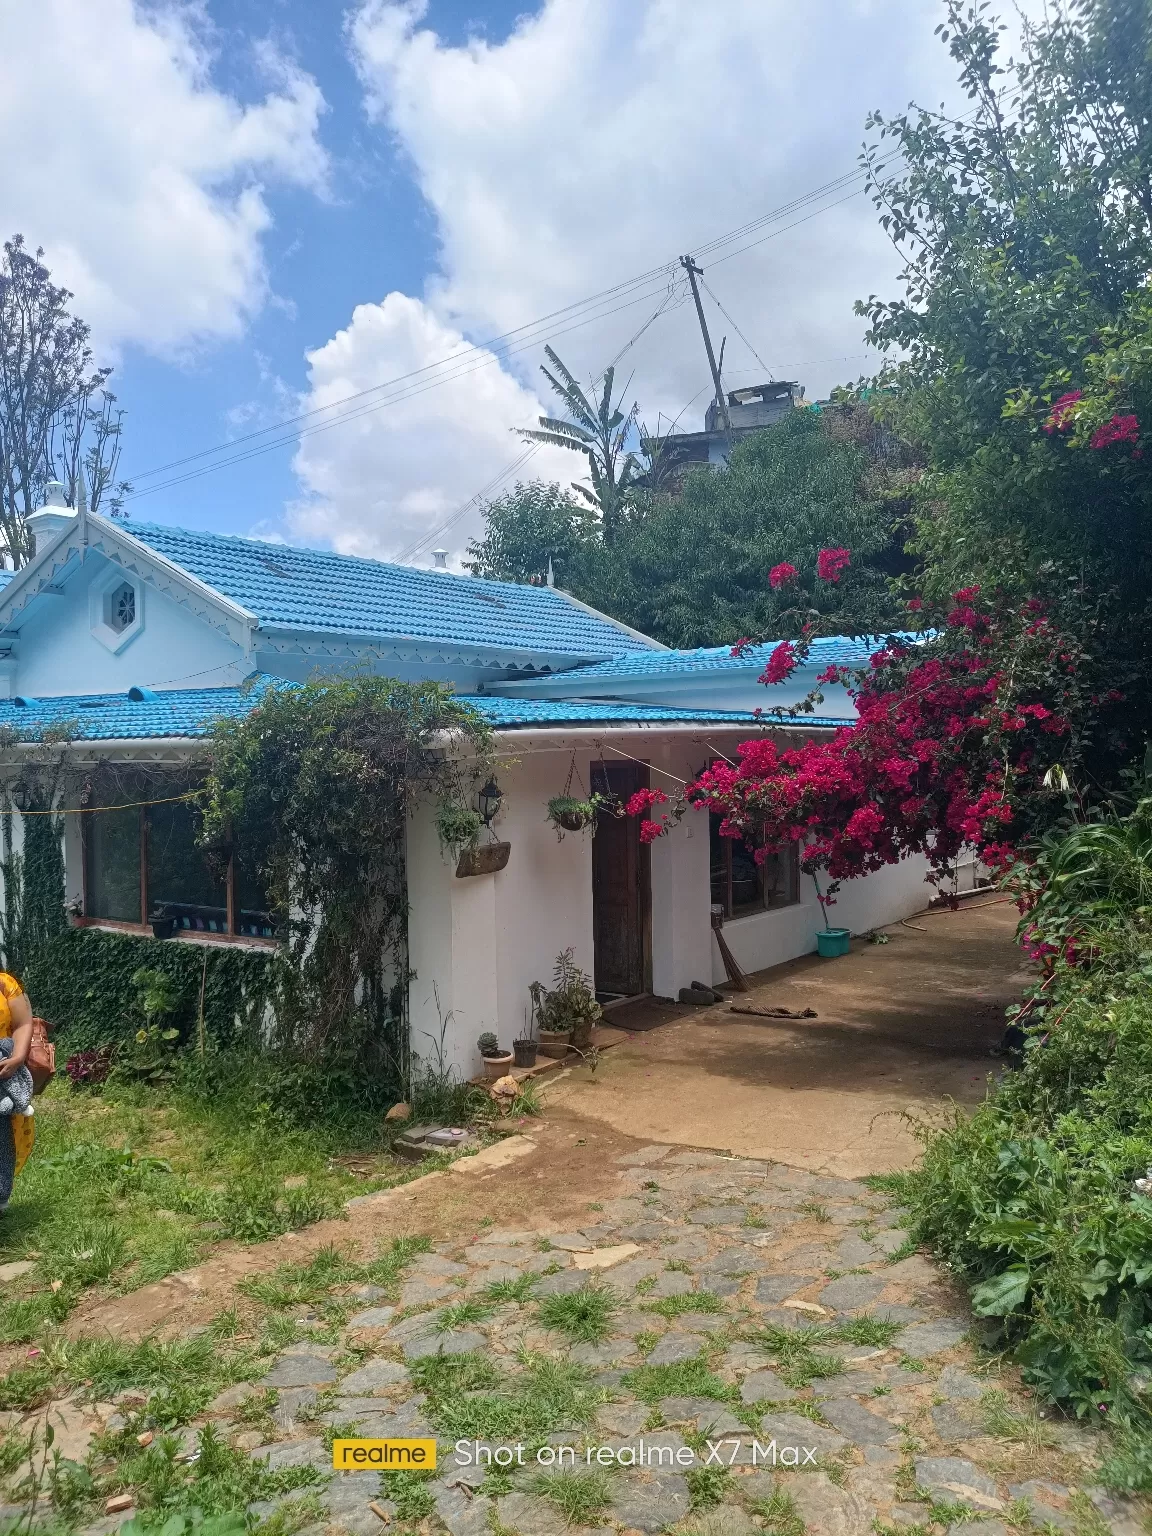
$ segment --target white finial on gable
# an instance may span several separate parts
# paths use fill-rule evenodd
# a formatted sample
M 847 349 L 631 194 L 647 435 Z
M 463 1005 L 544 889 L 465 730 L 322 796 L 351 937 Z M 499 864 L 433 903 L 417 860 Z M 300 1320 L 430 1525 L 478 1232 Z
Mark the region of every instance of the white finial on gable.
M 546 585 L 549 587 L 555 587 L 555 582 L 552 558 L 549 555 L 546 573 Z
M 28 517 L 27 525 L 36 542 L 37 551 L 41 551 L 76 521 L 77 513 L 66 503 L 63 483 L 51 480 L 46 487 L 46 500 L 44 505 Z

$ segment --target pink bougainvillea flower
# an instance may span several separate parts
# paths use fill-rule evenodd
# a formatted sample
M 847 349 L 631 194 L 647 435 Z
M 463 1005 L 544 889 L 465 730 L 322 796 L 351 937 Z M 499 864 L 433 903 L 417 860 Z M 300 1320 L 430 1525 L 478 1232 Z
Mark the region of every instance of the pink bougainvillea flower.
M 636 791 L 631 797 L 625 807 L 625 811 L 628 816 L 644 815 L 653 805 L 667 803 L 668 795 L 659 789 L 649 788 L 643 788 Z
M 745 652 L 753 647 L 755 643 L 750 637 L 742 637 L 733 645 L 730 652 L 730 656 L 735 658 L 742 656 Z
M 1114 414 L 1109 420 L 1096 428 L 1092 434 L 1089 445 L 1091 449 L 1100 450 L 1117 443 L 1126 443 L 1137 444 L 1139 439 L 1139 423 L 1135 414 L 1121 415 Z
M 769 579 L 770 587 L 774 590 L 778 590 L 795 580 L 798 574 L 797 568 L 789 562 L 781 562 L 772 568 L 769 573 Z
M 820 579 L 833 583 L 838 581 L 843 570 L 849 567 L 851 559 L 849 550 L 842 547 L 821 549 L 817 557 L 817 573 Z
M 1082 398 L 1082 391 L 1074 390 L 1063 395 L 1053 403 L 1048 417 L 1043 426 L 1043 430 L 1049 435 L 1070 430 L 1075 418 L 1074 408 Z
M 794 645 L 788 641 L 782 641 L 773 649 L 759 681 L 768 684 L 779 684 L 785 682 L 794 670 L 797 660 Z

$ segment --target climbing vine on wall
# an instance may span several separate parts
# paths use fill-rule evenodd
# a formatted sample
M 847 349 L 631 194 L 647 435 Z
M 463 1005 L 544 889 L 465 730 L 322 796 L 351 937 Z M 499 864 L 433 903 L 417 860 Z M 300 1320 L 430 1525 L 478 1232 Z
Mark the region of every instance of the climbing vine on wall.
M 3 904 L 0 910 L 0 943 L 6 968 L 20 976 L 37 951 L 66 929 L 63 818 L 58 811 L 67 747 L 74 733 L 70 723 L 64 723 L 29 739 L 9 730 L 0 731 L 0 748 L 20 748 L 15 774 L 6 779 L 0 798 L 0 876 L 3 880 Z M 17 809 L 21 812 L 22 839 L 18 847 L 15 829 Z
M 59 1027 L 59 1041 L 65 1052 L 127 1043 L 141 1026 L 136 975 L 143 969 L 162 973 L 171 984 L 172 1010 L 165 1023 L 179 1030 L 181 1046 L 195 1047 L 200 1038 L 201 991 L 203 987 L 203 1038 L 208 1049 L 259 1046 L 277 1007 L 284 963 L 278 951 L 262 951 L 241 946 L 167 942 L 92 928 L 66 928 L 32 950 L 21 976 L 38 1013 Z
M 257 870 L 286 938 L 284 979 L 276 1017 L 276 1045 L 307 1059 L 355 1056 L 358 1071 L 385 1083 L 406 1084 L 410 1071 L 408 1035 L 408 906 L 405 861 L 408 819 L 417 804 L 428 800 L 465 812 L 489 768 L 490 732 L 481 718 L 440 685 L 373 677 L 322 680 L 299 688 L 269 688 L 245 719 L 217 721 L 210 745 L 211 769 L 205 790 L 203 838 L 206 848 L 227 847 L 233 838 Z

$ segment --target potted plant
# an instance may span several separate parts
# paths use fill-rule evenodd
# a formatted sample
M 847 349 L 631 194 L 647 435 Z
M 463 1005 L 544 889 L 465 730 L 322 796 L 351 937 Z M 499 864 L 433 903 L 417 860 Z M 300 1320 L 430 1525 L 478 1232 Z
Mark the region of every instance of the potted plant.
M 557 830 L 558 840 L 562 840 L 564 832 L 580 832 L 590 828 L 594 831 L 601 798 L 594 794 L 586 798 L 581 798 L 565 793 L 551 798 L 547 805 L 547 818 Z
M 513 1040 L 514 1063 L 517 1068 L 531 1068 L 536 1065 L 539 1043 L 534 1035 L 535 1010 L 529 1014 L 526 1010 L 525 1021 L 525 1033 L 519 1038 Z
M 487 824 L 480 812 L 446 799 L 437 807 L 436 820 L 437 831 L 443 850 L 457 860 L 456 875 L 461 878 L 498 872 L 507 866 L 510 854 L 510 843 L 496 840 L 481 845 L 478 837 Z
M 476 1041 L 483 1061 L 484 1075 L 487 1081 L 495 1081 L 507 1075 L 513 1064 L 513 1052 L 503 1052 L 498 1043 L 496 1034 L 492 1032 L 483 1032 Z
M 818 930 L 816 935 L 818 955 L 825 958 L 839 957 L 850 953 L 850 930 L 842 927 L 831 927 L 828 922 L 828 908 L 834 904 L 834 892 L 838 888 L 835 884 L 831 885 L 826 893 L 822 893 L 814 870 L 812 877 L 824 921 L 824 930 Z
M 549 989 L 535 981 L 530 988 L 539 1037 L 541 1054 L 553 1057 L 564 1056 L 570 1046 L 584 1051 L 590 1046 L 593 1025 L 602 1015 L 602 1010 L 595 998 L 590 979 L 575 962 L 573 948 L 568 948 L 557 957 L 553 974 L 553 986 Z

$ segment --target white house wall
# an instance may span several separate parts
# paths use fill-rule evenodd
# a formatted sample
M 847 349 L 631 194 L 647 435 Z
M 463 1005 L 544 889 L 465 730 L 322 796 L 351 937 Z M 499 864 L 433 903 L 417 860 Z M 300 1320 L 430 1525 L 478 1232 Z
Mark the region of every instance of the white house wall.
M 506 799 L 494 831 L 511 845 L 509 864 L 497 874 L 459 879 L 437 844 L 431 806 L 416 814 L 409 833 L 410 958 L 415 975 L 410 992 L 414 1050 L 427 1057 L 445 1019 L 445 1062 L 463 1076 L 473 1076 L 480 1064 L 474 1041 L 483 1030 L 493 1030 L 506 1050 L 524 1028 L 531 981 L 549 982 L 556 954 L 570 946 L 580 967 L 594 974 L 592 839 L 588 834 L 566 834 L 561 842 L 545 817 L 547 800 L 563 791 L 573 748 L 526 732 L 519 753 L 513 732 L 500 743 L 506 761 L 497 774 Z M 696 810 L 651 846 L 652 991 L 670 998 L 694 981 L 721 983 L 727 978 L 711 928 L 707 814 Z M 822 918 L 810 877 L 802 877 L 797 905 L 726 922 L 724 934 L 742 968 L 751 973 L 813 952 Z M 932 892 L 925 884 L 926 861 L 916 858 L 843 885 L 829 920 L 858 934 L 922 910 Z M 622 761 L 611 745 L 650 764 L 652 785 L 671 792 L 719 752 L 731 756 L 743 734 L 660 735 L 655 731 L 605 735 L 604 759 Z M 590 771 L 602 752 L 589 738 L 576 738 L 577 789 L 590 787 Z
M 126 692 L 130 686 L 173 687 L 211 687 L 239 683 L 253 668 L 239 646 L 145 582 L 143 593 L 143 624 L 138 634 L 117 654 L 112 654 L 92 634 L 89 589 L 109 572 L 112 562 L 92 553 L 79 570 L 67 581 L 62 595 L 40 599 L 38 607 L 20 623 L 13 693 L 33 697 Z

